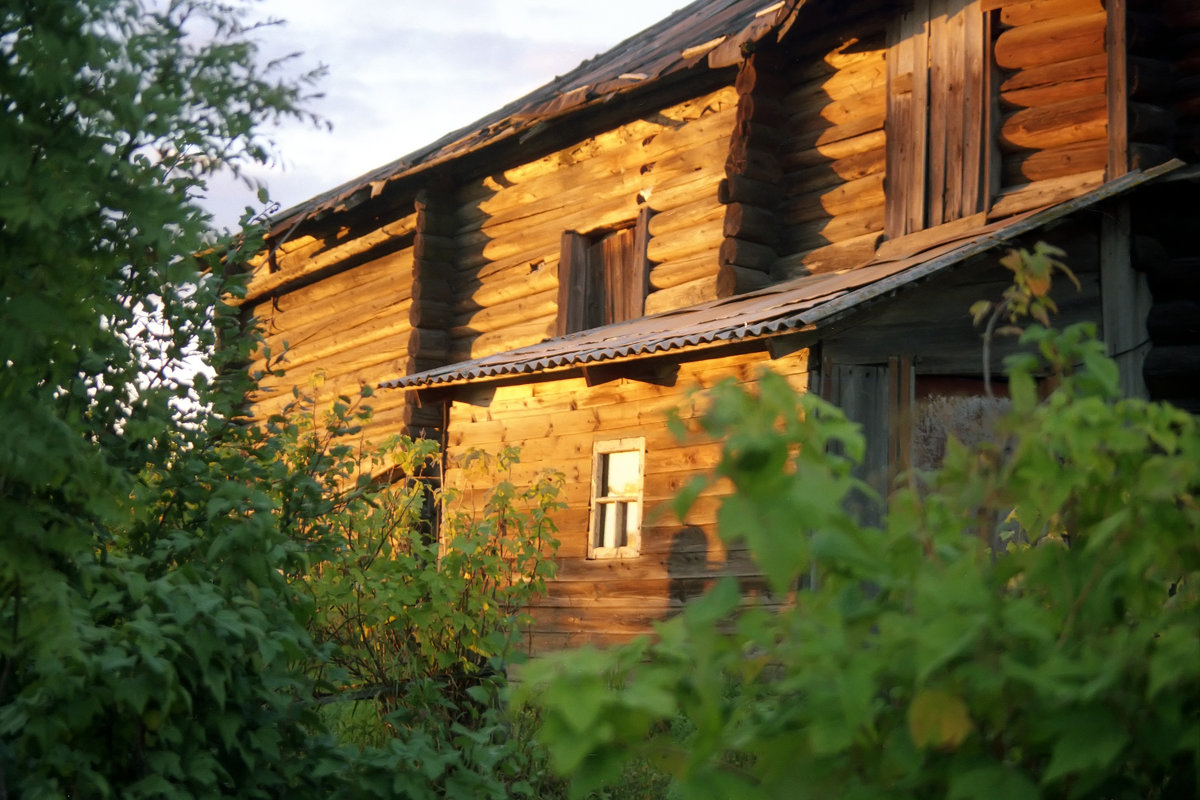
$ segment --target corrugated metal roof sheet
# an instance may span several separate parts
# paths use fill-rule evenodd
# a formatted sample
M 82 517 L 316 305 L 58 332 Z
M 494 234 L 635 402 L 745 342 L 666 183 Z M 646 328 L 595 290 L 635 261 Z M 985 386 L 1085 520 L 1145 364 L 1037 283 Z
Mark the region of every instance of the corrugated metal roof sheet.
M 526 95 L 467 126 L 449 134 L 427 146 L 280 213 L 271 218 L 273 233 L 288 229 L 309 216 L 340 207 L 348 208 L 378 194 L 388 182 L 407 176 L 512 136 L 531 133 L 539 126 L 552 119 L 700 64 L 718 68 L 740 61 L 741 46 L 766 36 L 777 24 L 784 23 L 802 0 L 697 0 L 662 21 Z
M 747 294 L 714 301 L 679 310 L 592 329 L 521 348 L 402 377 L 382 383 L 381 388 L 415 388 L 454 385 L 474 381 L 568 369 L 594 363 L 780 334 L 823 325 L 865 304 L 1035 230 L 1070 213 L 1119 194 L 1180 167 L 1182 162 L 1175 161 L 1147 170 L 1130 173 L 1069 201 L 995 222 L 971 232 L 968 237 L 901 258 L 875 262 L 851 271 L 802 277 Z

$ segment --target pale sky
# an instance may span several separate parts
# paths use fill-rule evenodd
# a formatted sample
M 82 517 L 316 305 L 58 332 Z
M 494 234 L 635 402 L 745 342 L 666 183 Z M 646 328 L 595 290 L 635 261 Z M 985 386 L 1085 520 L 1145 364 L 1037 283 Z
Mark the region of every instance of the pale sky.
M 332 131 L 295 124 L 272 133 L 283 163 L 255 175 L 266 183 L 272 198 L 287 208 L 415 150 L 529 92 L 686 5 L 691 0 L 605 0 L 585 3 L 574 0 L 441 0 L 293 0 L 261 0 L 255 13 L 286 20 L 286 24 L 268 29 L 262 34 L 264 55 L 271 57 L 302 50 L 297 66 L 327 65 L 328 73 L 316 89 L 324 95 L 309 106 L 332 124 Z M 233 225 L 245 205 L 262 210 L 252 191 L 222 178 L 213 184 L 206 204 L 220 227 Z

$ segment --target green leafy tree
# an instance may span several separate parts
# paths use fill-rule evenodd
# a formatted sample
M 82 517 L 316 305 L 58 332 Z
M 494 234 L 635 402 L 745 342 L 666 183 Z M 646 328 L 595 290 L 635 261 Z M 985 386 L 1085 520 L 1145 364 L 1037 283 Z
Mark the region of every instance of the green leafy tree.
M 681 797 L 1008 798 L 1193 798 L 1200 761 L 1200 434 L 1194 417 L 1168 406 L 1118 398 L 1116 368 L 1086 325 L 1055 332 L 1035 323 L 1022 336 L 1035 351 L 1009 363 L 1012 411 L 1000 424 L 998 440 L 972 451 L 952 441 L 940 470 L 915 477 L 892 495 L 882 528 L 863 526 L 846 510 L 849 493 L 869 491 L 850 471 L 863 449 L 862 437 L 837 409 L 810 395 L 797 398 L 782 378 L 765 373 L 754 394 L 730 384 L 717 387 L 703 427 L 727 441 L 717 473 L 737 488 L 719 512 L 720 535 L 749 546 L 775 594 L 788 599 L 781 611 L 740 610 L 736 585 L 725 581 L 648 639 L 612 653 L 574 652 L 529 667 L 520 697 L 541 711 L 543 741 L 577 795 L 611 780 L 632 757 L 646 758 L 674 777 Z M 1035 373 L 1057 375 L 1056 391 L 1039 401 Z M 1046 288 L 1038 282 L 1029 295 L 1041 299 Z
M 267 157 L 259 127 L 274 117 L 298 115 L 305 86 L 261 72 L 244 10 L 214 2 L 143 3 L 135 0 L 5 3 L 0 13 L 0 419 L 6 433 L 0 451 L 0 797 L 209 796 L 336 795 L 347 757 L 319 733 L 312 709 L 296 700 L 312 692 L 295 666 L 313 654 L 302 607 L 284 578 L 304 556 L 282 533 L 278 508 L 264 488 L 284 473 L 257 435 L 232 422 L 242 388 L 234 379 L 218 393 L 201 376 L 191 386 L 174 367 L 190 352 L 210 350 L 219 331 L 234 330 L 235 317 L 220 304 L 220 263 L 199 264 L 194 253 L 222 251 L 236 264 L 237 243 L 213 241 L 197 198 L 214 169 L 237 169 Z

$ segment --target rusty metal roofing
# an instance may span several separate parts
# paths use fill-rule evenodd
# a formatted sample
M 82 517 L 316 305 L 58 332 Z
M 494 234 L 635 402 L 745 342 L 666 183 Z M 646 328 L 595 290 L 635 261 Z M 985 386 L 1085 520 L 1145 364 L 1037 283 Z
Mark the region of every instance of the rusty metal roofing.
M 699 65 L 717 69 L 740 62 L 742 46 L 763 38 L 778 26 L 786 24 L 803 0 L 697 0 L 667 18 L 526 95 L 471 124 L 449 134 L 427 146 L 280 213 L 271 218 L 273 231 L 287 230 L 304 219 L 331 209 L 349 208 L 380 193 L 386 184 L 516 135 L 534 135 L 537 127 L 564 115 Z
M 903 287 L 932 276 L 1078 210 L 1127 191 L 1182 166 L 1182 162 L 1172 161 L 1160 166 L 1127 174 L 1073 199 L 1043 209 L 1000 220 L 971 232 L 967 237 L 900 258 L 875 262 L 850 271 L 801 277 L 757 291 L 555 338 L 537 344 L 385 381 L 381 388 L 425 388 L 576 368 L 590 364 L 815 329 Z

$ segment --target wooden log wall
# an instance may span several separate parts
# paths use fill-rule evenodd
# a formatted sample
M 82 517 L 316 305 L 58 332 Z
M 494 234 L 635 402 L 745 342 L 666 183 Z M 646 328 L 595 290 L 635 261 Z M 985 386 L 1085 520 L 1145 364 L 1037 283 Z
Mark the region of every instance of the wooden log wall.
M 461 458 L 471 448 L 494 452 L 511 444 L 521 448 L 521 461 L 510 476 L 517 485 L 528 485 L 541 469 L 559 470 L 567 475 L 563 498 L 568 508 L 554 515 L 560 541 L 558 577 L 533 610 L 532 652 L 537 653 L 590 643 L 604 646 L 650 631 L 650 624 L 678 610 L 686 599 L 696 596 L 719 574 L 737 575 L 750 598 L 763 586 L 760 576 L 744 548 L 726 548 L 717 537 L 714 526 L 720 498 L 730 490 L 724 484 L 708 489 L 685 520 L 676 519 L 664 506 L 695 476 L 711 470 L 719 459 L 719 444 L 707 439 L 678 443 L 663 424 L 669 409 L 678 409 L 689 425 L 703 409 L 703 401 L 687 394 L 689 386 L 709 387 L 730 376 L 744 384 L 753 380 L 763 365 L 787 375 L 799 389 L 808 388 L 807 350 L 772 361 L 762 352 L 693 359 L 680 362 L 673 386 L 640 382 L 624 378 L 590 386 L 582 376 L 473 389 L 450 405 L 447 485 L 463 490 L 465 508 L 478 507 L 479 495 L 494 483 L 494 476 L 473 478 L 461 468 Z M 645 437 L 645 521 L 638 558 L 586 559 L 593 443 L 627 437 Z
M 438 335 L 414 330 L 414 278 L 420 213 L 412 212 L 365 231 L 342 230 L 328 237 L 308 236 L 280 247 L 274 255 L 275 269 L 260 269 L 253 278 L 245 307 L 263 332 L 263 348 L 251 359 L 250 370 L 283 369 L 282 377 L 265 376 L 250 399 L 252 416 L 261 419 L 284 410 L 294 400 L 293 387 L 312 397 L 324 408 L 340 395 L 357 398 L 361 387 L 408 373 L 427 363 L 423 357 Z M 377 393 L 368 403 L 376 410 L 370 438 L 379 439 L 392 433 L 419 433 L 422 427 L 441 420 L 417 409 L 399 393 Z
M 885 14 L 872 19 L 858 19 L 854 26 L 855 38 L 842 38 L 827 45 L 827 50 L 794 57 L 786 79 L 790 87 L 782 101 L 786 114 L 779 157 L 785 191 L 779 213 L 783 228 L 778 247 L 780 257 L 773 272 L 780 279 L 856 267 L 872 259 L 884 227 L 884 182 L 886 162 L 885 118 L 886 114 Z
M 725 165 L 726 177 L 718 188 L 718 197 L 725 206 L 719 261 L 722 267 L 733 267 L 748 271 L 745 276 L 758 285 L 769 284 L 777 256 L 780 227 L 778 209 L 782 195 L 780 184 L 782 170 L 777 159 L 785 118 L 782 101 L 787 87 L 783 77 L 784 58 L 778 50 L 761 49 L 742 62 L 735 84 L 738 95 L 737 119 Z M 748 284 L 745 288 L 759 288 Z
M 1177 154 L 1192 163 L 1200 161 L 1200 5 L 1193 0 L 1166 0 L 1162 5 L 1160 42 L 1164 40 L 1165 48 L 1156 52 L 1167 53 L 1170 60 L 1170 73 L 1173 84 L 1172 105 L 1178 124 L 1175 140 Z
M 453 241 L 458 253 L 448 352 L 451 361 L 466 360 L 533 343 L 553 335 L 556 316 L 557 269 L 563 232 L 593 233 L 630 223 L 644 205 L 652 210 L 647 249 L 652 266 L 644 312 L 653 313 L 720 296 L 739 275 L 718 265 L 724 211 L 716 197 L 737 111 L 737 92 L 730 86 L 624 125 L 538 159 L 465 186 L 457 192 Z
M 1108 156 L 1108 124 L 1106 26 L 1105 0 L 1034 0 L 1007 5 L 996 12 L 993 58 L 997 68 L 999 115 L 997 138 L 1001 152 L 1000 185 L 990 211 L 990 217 L 1001 217 L 1072 197 L 1103 183 Z

